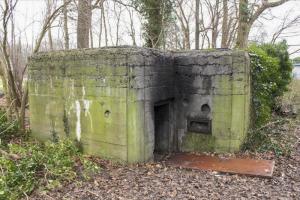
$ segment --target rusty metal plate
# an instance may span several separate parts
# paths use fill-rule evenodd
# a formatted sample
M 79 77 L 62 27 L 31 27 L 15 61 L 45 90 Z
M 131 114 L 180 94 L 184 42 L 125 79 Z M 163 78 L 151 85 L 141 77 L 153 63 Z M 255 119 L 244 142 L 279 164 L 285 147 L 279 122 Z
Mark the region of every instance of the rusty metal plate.
M 173 166 L 178 167 L 194 169 L 199 169 L 209 171 L 216 171 L 225 173 L 238 174 L 248 175 L 253 176 L 272 177 L 273 171 L 274 169 L 275 161 L 269 160 L 257 160 L 251 159 L 229 158 L 230 159 L 224 158 L 220 158 L 216 156 L 200 155 L 191 154 L 185 153 L 176 154 L 171 156 L 167 163 Z

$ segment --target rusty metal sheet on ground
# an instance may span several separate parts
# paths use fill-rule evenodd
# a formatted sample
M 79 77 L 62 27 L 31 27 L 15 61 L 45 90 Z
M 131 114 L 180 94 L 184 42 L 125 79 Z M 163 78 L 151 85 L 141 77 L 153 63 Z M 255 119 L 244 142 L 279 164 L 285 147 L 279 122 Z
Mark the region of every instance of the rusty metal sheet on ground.
M 181 154 L 176 154 L 170 157 L 167 163 L 173 166 L 178 167 L 194 169 L 199 169 L 209 171 L 215 171 L 234 174 L 241 174 L 255 176 L 272 177 L 275 162 L 271 160 L 258 160 L 252 159 L 230 158 L 220 158 L 216 156 L 203 155 L 199 155 L 184 153 L 179 153 Z

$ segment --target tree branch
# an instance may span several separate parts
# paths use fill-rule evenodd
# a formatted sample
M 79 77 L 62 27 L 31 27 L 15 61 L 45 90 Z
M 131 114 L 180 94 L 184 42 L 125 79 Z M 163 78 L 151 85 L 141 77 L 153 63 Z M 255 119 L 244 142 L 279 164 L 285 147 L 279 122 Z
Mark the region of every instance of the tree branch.
M 55 10 L 53 12 L 50 16 L 46 18 L 45 22 L 44 22 L 42 30 L 37 40 L 36 46 L 35 47 L 33 51 L 33 53 L 37 53 L 39 50 L 42 40 L 44 37 L 48 29 L 59 13 L 65 6 L 71 2 L 71 0 L 68 1 L 64 4 L 59 7 Z
M 276 7 L 285 3 L 291 0 L 281 0 L 274 2 L 269 3 L 269 1 L 268 0 L 264 0 L 262 6 L 257 9 L 252 16 L 250 16 L 249 20 L 249 24 L 251 24 L 252 25 L 257 18 L 267 9 L 269 8 Z

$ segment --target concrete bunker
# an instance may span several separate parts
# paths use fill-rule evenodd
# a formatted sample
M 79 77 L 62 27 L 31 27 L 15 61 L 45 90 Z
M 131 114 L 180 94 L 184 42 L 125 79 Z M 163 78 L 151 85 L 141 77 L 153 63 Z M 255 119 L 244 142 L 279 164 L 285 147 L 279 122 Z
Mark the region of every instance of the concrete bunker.
M 53 138 L 53 132 L 60 138 L 69 137 L 80 142 L 86 153 L 129 162 L 141 162 L 153 159 L 153 152 L 167 153 L 177 151 L 208 151 L 227 152 L 238 151 L 245 137 L 249 123 L 250 79 L 249 58 L 247 52 L 231 50 L 183 51 L 169 52 L 137 47 L 111 47 L 107 48 L 61 51 L 45 53 L 39 53 L 30 58 L 29 73 L 29 84 L 30 122 L 33 135 L 41 140 L 48 140 Z

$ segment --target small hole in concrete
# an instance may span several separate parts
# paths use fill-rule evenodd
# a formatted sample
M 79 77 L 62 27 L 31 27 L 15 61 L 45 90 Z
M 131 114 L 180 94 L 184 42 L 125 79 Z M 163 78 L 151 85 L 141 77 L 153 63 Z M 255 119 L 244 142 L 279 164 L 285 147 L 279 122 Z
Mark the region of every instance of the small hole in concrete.
M 105 117 L 109 117 L 110 113 L 109 109 L 108 111 L 107 109 L 104 114 Z
M 205 113 L 209 113 L 210 112 L 210 108 L 208 104 L 203 104 L 201 107 L 201 111 Z

